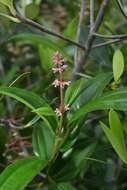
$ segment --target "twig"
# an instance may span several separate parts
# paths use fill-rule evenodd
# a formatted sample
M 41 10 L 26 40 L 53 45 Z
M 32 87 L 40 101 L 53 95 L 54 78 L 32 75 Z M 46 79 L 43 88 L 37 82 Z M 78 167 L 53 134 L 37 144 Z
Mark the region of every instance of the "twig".
M 94 25 L 94 0 L 90 0 L 90 32 L 92 32 Z
M 124 40 L 126 39 L 116 39 L 114 40 L 109 40 L 109 41 L 98 44 L 92 46 L 92 49 L 98 48 L 111 44 L 119 42 Z
M 83 23 L 85 15 L 86 9 L 86 0 L 81 0 L 81 7 L 79 21 L 77 32 L 77 41 L 76 39 L 77 43 L 80 43 L 80 39 L 82 28 Z M 76 65 L 78 61 L 78 47 L 76 47 L 75 50 L 74 60 L 74 64 Z
M 113 35 L 104 35 L 97 33 L 93 33 L 93 35 L 101 38 L 108 39 L 127 39 L 127 34 Z
M 82 56 L 81 57 L 79 61 L 75 66 L 73 73 L 73 81 L 74 81 L 80 77 L 76 75 L 78 74 L 76 73 L 80 73 L 83 69 L 83 66 L 86 62 L 89 54 L 91 50 L 92 45 L 95 39 L 95 36 L 91 33 L 96 33 L 98 30 L 100 26 L 103 21 L 104 16 L 105 12 L 106 9 L 108 4 L 109 0 L 103 0 L 103 2 L 102 3 L 98 14 L 93 28 L 93 31 L 89 34 L 88 39 L 86 45 L 86 50 Z
M 23 23 L 31 26 L 41 31 L 42 32 L 47 34 L 58 38 L 74 45 L 82 49 L 83 50 L 87 49 L 85 47 L 85 46 L 82 45 L 64 36 L 53 31 L 49 30 L 38 23 L 33 21 L 33 20 L 27 18 L 19 13 L 19 11 L 18 11 L 16 6 L 14 2 L 14 6 L 16 10 L 16 18 L 17 18 Z

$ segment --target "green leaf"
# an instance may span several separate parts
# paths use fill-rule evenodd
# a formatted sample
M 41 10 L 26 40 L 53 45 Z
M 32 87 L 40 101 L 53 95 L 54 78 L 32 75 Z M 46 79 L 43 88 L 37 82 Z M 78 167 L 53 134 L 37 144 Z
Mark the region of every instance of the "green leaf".
M 53 58 L 54 50 L 45 46 L 41 45 L 39 45 L 39 51 L 40 59 L 42 67 L 45 71 L 49 71 L 53 66 Z M 47 53 L 48 51 L 48 55 Z
M 33 112 L 35 112 L 39 117 L 40 115 L 40 119 L 41 117 L 49 128 L 54 128 L 55 130 L 58 126 L 58 122 L 59 124 L 58 119 L 58 118 L 53 110 L 50 106 L 45 106 L 47 107 L 41 107 L 37 109 L 33 110 Z
M 68 25 L 66 29 L 63 34 L 68 37 L 70 37 L 70 38 L 75 40 L 76 38 L 77 29 L 78 23 L 78 17 L 76 17 L 73 19 L 72 20 Z
M 45 124 L 41 122 L 37 124 L 39 125 L 35 127 L 33 133 L 32 140 L 33 138 L 33 146 L 35 154 L 41 158 L 43 160 L 50 160 L 52 155 L 54 145 L 55 141 L 55 136 L 52 130 L 48 127 L 44 125 Z
M 40 118 L 37 114 L 33 119 L 28 122 L 26 123 L 28 124 L 26 124 L 22 127 L 26 128 L 30 127 L 36 123 Z
M 68 181 L 74 178 L 78 175 L 82 173 L 80 172 L 84 172 L 88 165 L 88 159 L 85 159 L 89 157 L 93 154 L 93 153 L 96 147 L 96 144 L 92 144 L 90 145 L 83 150 L 76 150 L 72 153 L 70 158 L 68 158 L 65 162 L 61 163 L 58 164 L 61 164 L 61 170 L 60 168 L 56 173 L 53 174 L 55 179 L 59 182 L 60 181 Z M 63 166 L 64 164 L 64 167 L 62 167 Z
M 109 115 L 109 122 L 111 130 L 114 135 L 118 140 L 121 145 L 121 148 L 122 146 L 125 151 L 126 149 L 124 139 L 124 135 L 121 123 L 117 113 L 113 110 L 110 110 Z
M 83 88 L 82 86 L 82 92 L 80 97 L 81 101 L 81 102 L 80 106 L 81 105 L 88 103 L 89 101 L 94 99 L 97 98 L 102 95 L 103 91 L 106 86 L 110 81 L 112 78 L 113 77 L 111 72 L 107 72 L 105 73 L 101 73 L 99 74 L 95 77 L 89 80 L 84 86 Z
M 37 18 L 37 17 L 39 14 L 39 6 L 38 5 L 34 3 L 32 3 L 28 4 L 25 8 L 25 13 L 26 17 L 27 17 L 31 19 L 33 19 Z M 34 13 L 33 15 L 33 11 L 34 9 Z
M 77 81 L 68 87 L 65 94 L 65 100 L 64 98 L 65 103 L 71 105 L 74 101 L 79 93 L 81 89 L 81 86 L 82 80 L 79 80 Z
M 15 16 L 16 15 L 16 11 L 13 5 L 13 0 L 0 0 L 0 4 L 1 3 L 8 7 L 12 15 Z
M 110 92 L 103 94 L 104 95 L 91 101 L 85 105 L 83 106 L 78 110 L 76 112 L 71 119 L 70 118 L 69 124 L 83 116 L 84 116 L 88 113 L 92 111 L 98 110 L 111 109 L 121 110 L 126 111 L 127 109 L 127 88 L 123 88 L 125 89 L 117 90 L 119 91 Z
M 116 135 L 115 137 L 115 135 L 111 129 L 106 126 L 106 125 L 101 122 L 101 126 L 107 137 L 114 149 L 121 159 L 122 160 L 127 164 L 127 150 L 126 152 L 125 147 L 122 146 L 120 140 L 119 142 L 119 138 L 118 140 Z
M 84 84 L 83 79 L 76 81 L 73 85 L 72 83 L 66 91 L 65 96 L 65 103 L 70 105 L 74 103 L 75 104 L 79 106 L 85 104 L 91 100 L 92 100 L 100 96 L 102 93 L 105 87 L 110 81 L 112 78 L 112 74 L 111 72 L 107 72 L 105 73 L 101 73 L 99 74 L 95 77 L 89 80 Z
M 117 82 L 123 73 L 124 67 L 124 58 L 122 52 L 120 50 L 116 50 L 113 57 L 113 68 L 114 80 Z
M 32 179 L 47 165 L 46 161 L 43 161 L 38 158 L 34 156 L 35 157 L 31 157 L 16 161 L 15 163 L 10 165 L 4 170 L 0 176 L 0 189 L 3 190 L 23 190 Z
M 15 99 L 29 107 L 29 108 L 33 110 L 39 108 L 43 106 L 46 106 L 47 104 L 42 98 L 32 92 L 22 89 L 13 87 L 0 87 L 0 94 L 9 96 Z
M 32 111 L 36 113 L 40 116 L 56 116 L 56 115 L 52 108 L 48 106 L 49 107 L 41 107 L 37 109 L 36 109 Z

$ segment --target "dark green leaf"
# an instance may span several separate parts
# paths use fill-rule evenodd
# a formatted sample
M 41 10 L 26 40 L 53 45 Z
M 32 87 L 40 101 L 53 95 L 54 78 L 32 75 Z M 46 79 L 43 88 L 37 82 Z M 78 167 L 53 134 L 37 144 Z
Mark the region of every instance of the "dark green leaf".
M 29 108 L 33 110 L 34 109 L 41 108 L 39 107 L 45 106 L 48 104 L 40 97 L 32 92 L 29 92 L 29 91 L 18 88 L 12 87 L 0 87 L 0 94 L 9 96 L 15 99 L 29 107 Z
M 121 159 L 122 160 L 127 164 L 127 150 L 126 152 L 125 147 L 121 146 L 121 142 L 117 138 L 110 128 L 109 128 L 104 124 L 101 122 L 101 126 L 107 137 L 113 147 Z
M 56 173 L 54 177 L 59 181 L 66 181 L 70 180 L 74 178 L 79 174 L 86 169 L 88 162 L 88 160 L 86 158 L 90 157 L 93 153 L 95 149 L 96 145 L 97 144 L 93 144 L 91 145 L 90 145 L 83 150 L 77 150 L 73 152 L 70 158 L 65 161 L 65 163 L 63 163 L 64 167 L 63 167 Z
M 65 103 L 71 105 L 76 98 L 79 93 L 81 89 L 81 84 L 82 80 L 79 80 L 77 81 L 73 84 L 68 87 L 65 94 Z
M 16 161 L 14 164 L 12 164 L 6 168 L 0 176 L 0 189 L 3 190 L 23 190 L 32 179 L 47 165 L 46 161 L 43 161 L 36 157 L 31 157 Z
M 119 142 L 124 149 L 127 149 L 125 147 L 124 136 L 123 129 L 119 118 L 117 112 L 113 111 L 115 110 L 110 110 L 109 115 L 109 122 L 111 130 L 113 134 L 116 138 L 116 140 L 117 138 Z
M 105 73 L 101 73 L 99 74 L 95 77 L 89 80 L 84 86 L 83 88 L 82 86 L 81 101 L 81 105 L 85 103 L 85 104 L 91 100 L 92 100 L 102 95 L 102 93 L 105 87 L 110 81 L 112 78 L 113 77 L 111 72 L 107 72 Z
M 78 119 L 82 116 L 84 116 L 86 113 L 97 110 L 111 109 L 111 108 L 113 109 L 126 111 L 127 109 L 127 89 L 125 88 L 117 91 L 105 93 L 104 95 L 98 98 L 93 100 L 94 101 L 91 101 L 87 104 L 83 106 L 78 110 L 77 111 L 69 122 L 70 123 L 77 120 Z
M 50 160 L 53 152 L 53 149 L 55 141 L 55 136 L 53 132 L 50 128 L 46 126 L 41 122 L 34 128 L 33 137 L 33 145 L 35 154 L 41 158 L 43 160 Z
M 33 112 L 34 112 L 41 116 L 56 116 L 56 115 L 52 108 L 48 106 L 49 107 L 41 107 L 37 109 L 33 110 Z

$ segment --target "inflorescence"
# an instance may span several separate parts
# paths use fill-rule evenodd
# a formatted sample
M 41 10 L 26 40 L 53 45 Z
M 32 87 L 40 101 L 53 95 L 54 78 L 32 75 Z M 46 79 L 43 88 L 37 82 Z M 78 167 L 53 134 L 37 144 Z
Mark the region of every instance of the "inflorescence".
M 55 111 L 58 116 L 62 116 L 64 113 L 65 112 L 69 110 L 69 108 L 70 110 L 69 105 L 65 105 L 64 102 L 64 90 L 65 86 L 69 86 L 71 82 L 72 81 L 65 81 L 63 78 L 63 74 L 66 69 L 67 69 L 67 65 L 65 64 L 65 60 L 63 59 L 61 54 L 57 51 L 54 55 L 53 58 L 55 65 L 54 69 L 53 67 L 52 69 L 53 73 L 59 73 L 59 79 L 55 79 L 53 83 L 52 83 L 54 87 L 59 87 L 60 91 L 60 98 L 61 100 L 59 108 L 55 108 L 57 109 Z

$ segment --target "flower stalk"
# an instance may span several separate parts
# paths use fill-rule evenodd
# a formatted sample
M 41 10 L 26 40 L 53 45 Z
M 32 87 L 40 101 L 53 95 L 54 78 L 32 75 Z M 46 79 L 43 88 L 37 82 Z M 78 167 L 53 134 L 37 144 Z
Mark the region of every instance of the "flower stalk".
M 58 87 L 60 90 L 60 105 L 58 109 L 57 107 L 55 111 L 58 116 L 62 118 L 65 112 L 69 110 L 69 105 L 65 105 L 64 102 L 64 90 L 65 86 L 69 86 L 71 82 L 69 81 L 65 81 L 63 78 L 63 74 L 67 67 L 66 63 L 65 65 L 65 60 L 64 60 L 59 52 L 56 52 L 53 57 L 54 61 L 56 67 L 52 69 L 54 73 L 59 73 L 59 79 L 55 79 L 53 83 L 54 87 Z

